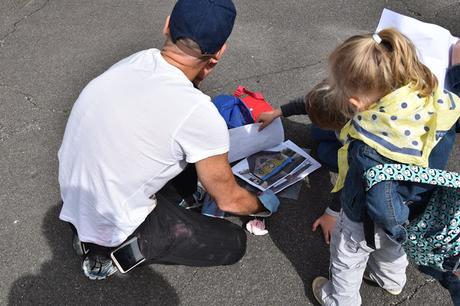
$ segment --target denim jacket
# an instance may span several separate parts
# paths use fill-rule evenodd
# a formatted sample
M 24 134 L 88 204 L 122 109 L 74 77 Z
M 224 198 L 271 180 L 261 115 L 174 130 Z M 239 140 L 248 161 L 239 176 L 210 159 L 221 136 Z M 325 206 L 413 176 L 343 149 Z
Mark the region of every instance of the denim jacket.
M 365 193 L 365 182 L 363 176 L 364 171 L 378 164 L 393 163 L 395 162 L 384 157 L 375 150 L 359 140 L 355 140 L 350 143 L 348 150 L 348 160 L 349 168 L 341 196 L 341 205 L 348 218 L 356 222 L 363 222 L 366 211 L 371 220 L 380 227 L 384 229 L 390 238 L 400 243 L 405 242 L 407 234 L 403 225 L 407 222 L 409 215 L 422 211 L 433 190 L 434 186 L 407 182 L 389 181 L 381 182 Z M 429 158 L 429 167 L 439 169 L 445 168 L 455 140 L 456 131 L 460 131 L 460 120 L 449 130 L 432 151 Z M 452 91 L 458 95 L 460 91 L 460 66 L 455 66 L 449 70 L 448 77 Z
M 363 222 L 364 214 L 366 210 L 370 218 L 379 226 L 384 229 L 391 238 L 400 243 L 406 241 L 406 232 L 403 226 L 409 218 L 410 209 L 413 212 L 418 211 L 427 201 L 434 186 L 407 182 L 389 181 L 382 182 L 376 185 L 367 192 L 364 191 L 365 183 L 363 176 L 365 170 L 379 164 L 394 163 L 394 161 L 384 157 L 372 148 L 361 141 L 355 140 L 350 143 L 348 151 L 348 158 L 349 168 L 341 196 L 341 200 L 342 208 L 350 220 L 357 222 Z M 450 130 L 436 146 L 430 154 L 429 163 L 429 167 L 439 169 L 444 169 L 453 146 L 455 138 L 455 125 Z

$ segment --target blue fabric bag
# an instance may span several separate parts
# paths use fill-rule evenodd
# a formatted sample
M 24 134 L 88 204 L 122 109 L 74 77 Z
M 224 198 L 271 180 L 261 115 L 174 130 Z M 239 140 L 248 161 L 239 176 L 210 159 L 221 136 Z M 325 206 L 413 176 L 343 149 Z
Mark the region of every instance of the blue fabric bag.
M 227 123 L 228 129 L 239 127 L 244 125 L 254 123 L 254 120 L 249 109 L 247 107 L 239 98 L 233 96 L 225 95 L 220 95 L 213 98 L 212 101 L 218 110 L 221 115 Z

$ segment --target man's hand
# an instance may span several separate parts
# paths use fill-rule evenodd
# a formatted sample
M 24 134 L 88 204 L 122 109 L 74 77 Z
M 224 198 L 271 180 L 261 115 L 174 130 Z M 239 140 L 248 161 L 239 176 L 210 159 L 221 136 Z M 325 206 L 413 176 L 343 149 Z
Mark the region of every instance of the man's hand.
M 275 119 L 283 115 L 280 109 L 277 109 L 272 111 L 260 113 L 258 119 L 257 117 L 257 122 L 262 123 L 259 128 L 259 131 L 263 130 L 266 126 L 267 126 Z
M 460 40 L 453 46 L 452 51 L 452 66 L 460 64 Z
M 239 215 L 247 215 L 264 211 L 264 208 L 255 195 L 252 194 L 248 191 L 237 184 L 234 177 L 228 162 L 228 156 L 227 153 L 214 156 L 196 162 L 196 166 L 198 177 L 203 186 L 216 202 L 220 210 Z
M 336 221 L 336 217 L 333 216 L 326 213 L 325 213 L 315 221 L 312 226 L 312 231 L 316 231 L 318 226 L 321 226 L 325 242 L 330 245 L 330 241 L 332 233 L 335 227 Z

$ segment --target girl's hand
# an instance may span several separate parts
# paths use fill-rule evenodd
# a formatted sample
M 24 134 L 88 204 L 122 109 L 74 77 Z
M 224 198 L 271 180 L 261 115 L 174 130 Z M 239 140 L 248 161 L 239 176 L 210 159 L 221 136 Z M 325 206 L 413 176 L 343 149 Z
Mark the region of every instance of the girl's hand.
M 452 66 L 460 64 L 460 40 L 453 46 L 452 51 Z
M 335 227 L 336 221 L 336 217 L 333 216 L 326 213 L 325 213 L 315 221 L 312 226 L 312 231 L 316 231 L 318 226 L 321 226 L 325 242 L 330 245 L 330 241 L 332 233 Z
M 275 119 L 283 115 L 280 109 L 277 109 L 275 110 L 267 112 L 264 112 L 260 114 L 257 120 L 257 122 L 262 123 L 259 128 L 259 131 L 263 130 L 266 126 L 267 126 Z

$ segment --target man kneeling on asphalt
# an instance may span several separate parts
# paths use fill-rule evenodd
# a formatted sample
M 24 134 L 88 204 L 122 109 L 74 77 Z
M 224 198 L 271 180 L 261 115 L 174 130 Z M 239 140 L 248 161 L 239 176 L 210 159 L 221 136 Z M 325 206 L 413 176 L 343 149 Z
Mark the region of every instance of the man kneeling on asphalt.
M 66 128 L 62 145 L 59 151 L 59 180 L 63 202 L 60 218 L 70 223 L 75 231 L 74 246 L 78 247 L 82 241 L 84 248 L 83 272 L 91 279 L 103 279 L 118 271 L 109 254 L 120 246 L 127 271 L 138 262 L 177 264 L 196 266 L 228 265 L 236 262 L 244 255 L 246 247 L 246 234 L 240 227 L 226 220 L 211 218 L 181 207 L 162 196 L 159 192 L 167 183 L 173 184 L 181 198 L 194 200 L 193 194 L 197 189 L 197 177 L 222 211 L 243 215 L 277 209 L 280 201 L 272 194 L 263 194 L 257 197 L 237 185 L 228 163 L 229 136 L 225 123 L 208 96 L 196 87 L 212 70 L 221 58 L 226 48 L 226 41 L 233 27 L 236 11 L 231 0 L 178 0 L 164 27 L 165 42 L 162 50 L 152 49 L 141 51 L 117 63 L 86 86 L 73 107 Z M 118 268 L 121 263 L 115 258 Z

